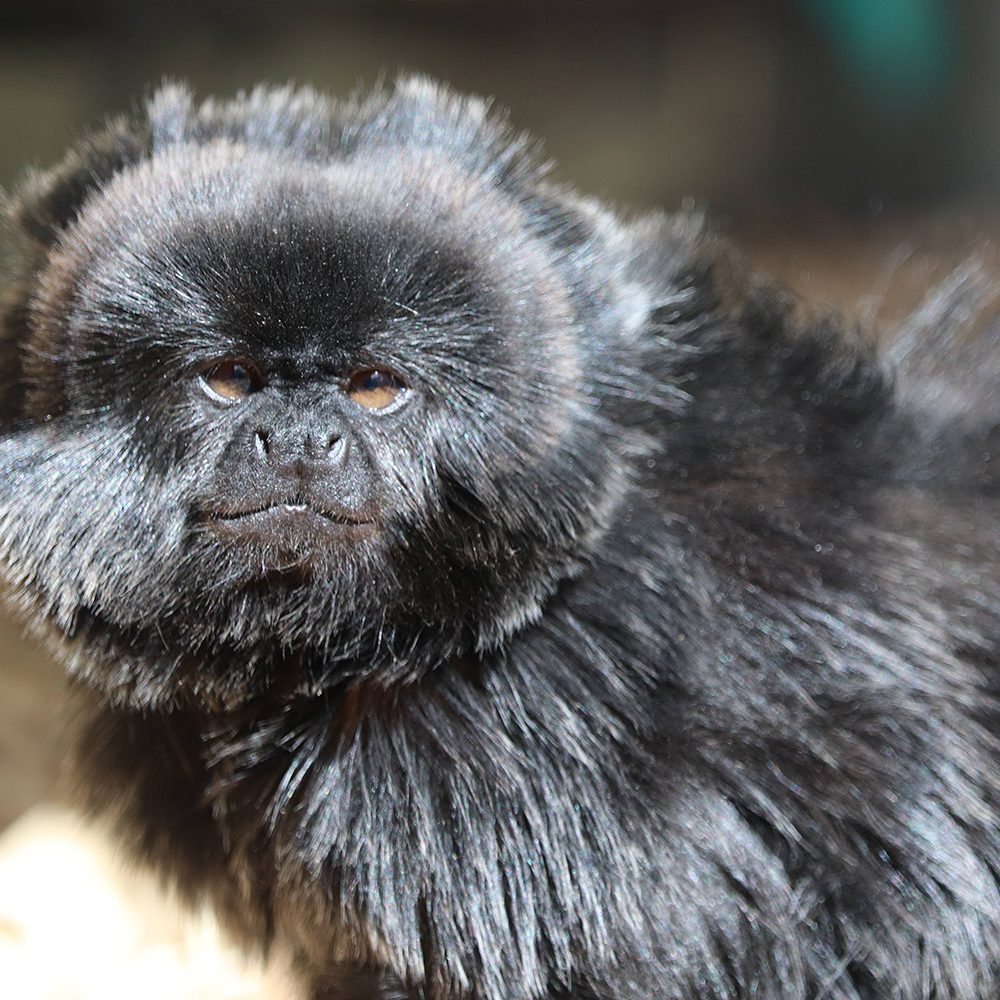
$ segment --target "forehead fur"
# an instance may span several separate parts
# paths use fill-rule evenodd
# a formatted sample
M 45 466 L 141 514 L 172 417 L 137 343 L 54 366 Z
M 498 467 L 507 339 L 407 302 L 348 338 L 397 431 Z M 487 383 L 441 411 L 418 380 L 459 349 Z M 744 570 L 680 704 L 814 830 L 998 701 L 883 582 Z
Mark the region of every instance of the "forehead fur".
M 383 243 L 399 269 L 416 250 L 455 248 L 454 261 L 493 276 L 493 289 L 508 288 L 512 301 L 529 300 L 532 287 L 566 315 L 546 317 L 561 326 L 570 320 L 565 293 L 540 242 L 531 239 L 535 219 L 528 193 L 540 176 L 522 139 L 511 135 L 503 123 L 488 115 L 485 102 L 457 97 L 421 79 L 409 79 L 358 102 L 339 104 L 306 89 L 260 87 L 231 101 L 209 100 L 196 105 L 188 89 L 175 85 L 162 88 L 148 105 L 149 155 L 120 171 L 90 197 L 51 255 L 36 303 L 39 318 L 74 300 L 79 276 L 100 257 L 114 286 L 147 256 L 163 265 L 163 252 L 181 246 L 196 249 L 200 240 L 207 253 L 254 251 L 263 258 L 276 241 L 287 240 L 291 247 L 324 238 L 347 249 Z
M 376 159 L 300 161 L 283 150 L 254 148 L 230 139 L 215 139 L 203 144 L 172 144 L 115 176 L 60 238 L 41 276 L 33 307 L 36 331 L 52 343 L 66 333 L 68 308 L 82 318 L 77 333 L 101 324 L 124 332 L 176 318 L 180 325 L 211 335 L 225 332 L 212 324 L 238 300 L 254 300 L 254 314 L 272 323 L 276 330 L 308 330 L 366 308 L 374 321 L 383 310 L 409 313 L 415 320 L 433 317 L 464 321 L 470 332 L 494 327 L 497 338 L 531 337 L 534 351 L 564 358 L 572 354 L 570 335 L 575 319 L 567 287 L 544 244 L 528 232 L 523 208 L 478 176 L 469 176 L 431 150 L 401 150 Z
M 400 149 L 375 158 L 302 162 L 287 151 L 263 149 L 226 139 L 216 139 L 204 144 L 171 146 L 118 173 L 95 195 L 61 241 L 102 249 L 108 245 L 130 244 L 136 249 L 156 238 L 183 238 L 216 223 L 219 242 L 240 228 L 259 231 L 262 239 L 287 237 L 297 226 L 299 237 L 321 235 L 324 228 L 373 241 L 411 233 L 432 244 L 461 246 L 469 257 L 496 255 L 505 238 L 522 237 L 516 252 L 529 255 L 536 251 L 525 228 L 528 221 L 524 209 L 477 175 L 465 175 L 450 161 L 431 151 Z

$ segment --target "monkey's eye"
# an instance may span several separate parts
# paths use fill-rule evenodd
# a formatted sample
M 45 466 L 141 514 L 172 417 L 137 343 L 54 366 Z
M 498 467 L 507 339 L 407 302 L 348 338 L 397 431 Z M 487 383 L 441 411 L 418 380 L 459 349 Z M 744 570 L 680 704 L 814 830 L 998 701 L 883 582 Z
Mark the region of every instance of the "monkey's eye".
M 203 383 L 210 393 L 225 400 L 238 400 L 260 389 L 265 382 L 259 370 L 249 361 L 242 359 L 226 359 L 217 362 L 203 372 L 201 376 Z
M 404 382 L 392 373 L 377 369 L 364 369 L 353 374 L 348 384 L 348 395 L 356 403 L 366 408 L 376 410 L 384 409 L 397 400 L 406 389 Z

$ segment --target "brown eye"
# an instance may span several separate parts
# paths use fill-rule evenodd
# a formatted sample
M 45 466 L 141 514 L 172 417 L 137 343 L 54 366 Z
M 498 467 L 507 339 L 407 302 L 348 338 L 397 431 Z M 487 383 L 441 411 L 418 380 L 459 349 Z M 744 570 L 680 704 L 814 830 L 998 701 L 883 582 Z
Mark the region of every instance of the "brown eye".
M 263 379 L 258 369 L 248 361 L 236 359 L 226 359 L 215 364 L 202 374 L 202 379 L 206 387 L 216 396 L 229 400 L 241 399 L 262 387 Z
M 388 372 L 376 369 L 367 369 L 355 373 L 348 384 L 348 394 L 353 401 L 369 409 L 379 410 L 388 407 L 405 391 L 406 386 L 398 377 Z

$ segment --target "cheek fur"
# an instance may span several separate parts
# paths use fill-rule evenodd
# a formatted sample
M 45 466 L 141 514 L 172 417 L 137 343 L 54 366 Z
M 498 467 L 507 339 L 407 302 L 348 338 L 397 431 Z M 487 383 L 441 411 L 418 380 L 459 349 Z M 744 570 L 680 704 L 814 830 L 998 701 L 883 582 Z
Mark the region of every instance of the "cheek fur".
M 126 430 L 102 425 L 67 435 L 55 422 L 3 442 L 5 451 L 11 451 L 14 469 L 0 492 L 0 545 L 12 576 L 64 630 L 71 630 L 79 607 L 101 608 L 116 618 L 140 618 L 149 610 L 144 606 L 177 549 L 185 527 L 176 485 L 153 476 L 137 462 Z

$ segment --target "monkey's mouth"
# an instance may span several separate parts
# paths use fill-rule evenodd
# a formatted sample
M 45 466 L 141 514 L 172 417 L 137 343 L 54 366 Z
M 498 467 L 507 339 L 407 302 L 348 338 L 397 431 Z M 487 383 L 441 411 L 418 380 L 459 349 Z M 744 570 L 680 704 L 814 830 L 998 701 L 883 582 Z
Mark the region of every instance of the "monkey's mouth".
M 233 522 L 248 519 L 273 517 L 290 518 L 322 518 L 335 524 L 348 525 L 367 525 L 374 524 L 373 520 L 360 514 L 343 510 L 332 510 L 318 507 L 299 499 L 288 501 L 272 502 L 251 508 L 208 512 L 206 516 L 211 521 Z
M 203 512 L 204 519 L 217 535 L 235 540 L 254 542 L 271 546 L 300 545 L 327 538 L 339 540 L 360 538 L 374 532 L 376 525 L 374 519 L 366 512 L 313 504 L 297 497 L 292 499 L 265 502 L 251 507 L 216 509 Z

